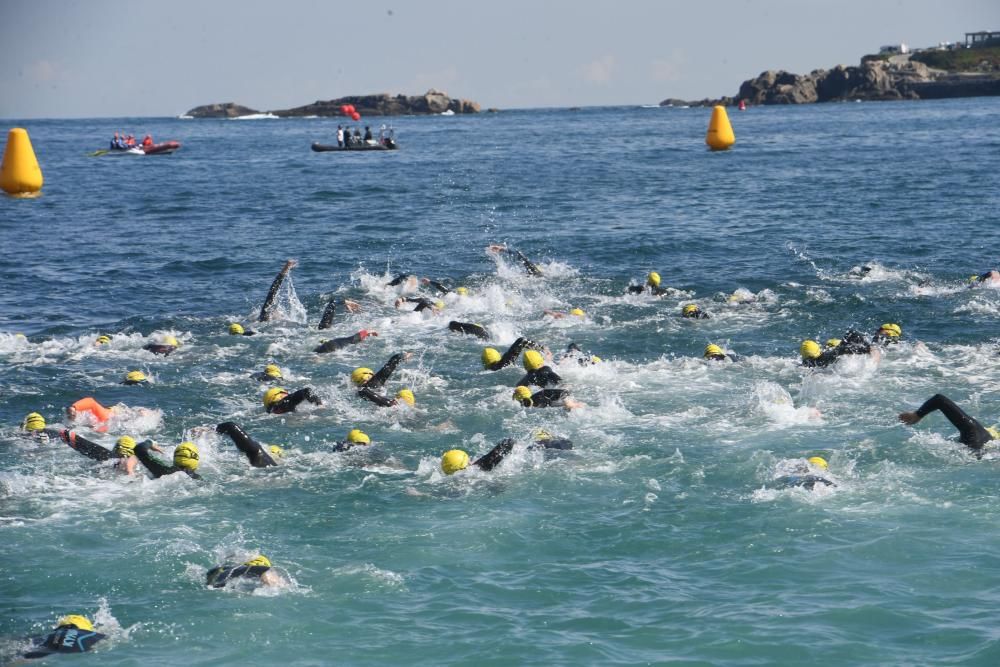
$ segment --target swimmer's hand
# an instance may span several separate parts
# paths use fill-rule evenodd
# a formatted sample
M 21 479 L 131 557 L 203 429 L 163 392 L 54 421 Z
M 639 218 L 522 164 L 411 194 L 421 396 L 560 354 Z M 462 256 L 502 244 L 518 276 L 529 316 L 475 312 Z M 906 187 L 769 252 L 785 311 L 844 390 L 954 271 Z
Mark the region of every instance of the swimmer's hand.
M 294 259 L 288 259 L 285 264 L 282 270 L 283 273 L 286 273 L 296 266 L 298 265 L 298 261 Z
M 359 312 L 361 308 L 360 303 L 352 300 L 344 299 L 344 304 L 346 309 L 350 312 Z
M 404 352 L 403 355 L 403 361 L 408 361 L 412 358 L 413 354 L 412 352 Z
M 507 249 L 505 244 L 492 244 L 487 246 L 486 251 L 492 253 L 496 253 L 501 252 Z
M 903 412 L 898 415 L 899 420 L 904 423 L 910 425 L 918 423 L 922 418 L 915 412 Z

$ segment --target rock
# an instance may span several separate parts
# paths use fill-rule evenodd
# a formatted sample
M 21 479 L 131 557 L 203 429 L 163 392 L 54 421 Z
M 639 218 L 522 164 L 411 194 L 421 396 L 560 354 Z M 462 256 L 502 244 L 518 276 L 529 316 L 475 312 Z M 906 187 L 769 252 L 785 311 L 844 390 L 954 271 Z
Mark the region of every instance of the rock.
M 185 115 L 194 118 L 233 118 L 261 113 L 256 110 L 230 102 L 228 103 L 214 104 L 199 106 L 187 111 Z

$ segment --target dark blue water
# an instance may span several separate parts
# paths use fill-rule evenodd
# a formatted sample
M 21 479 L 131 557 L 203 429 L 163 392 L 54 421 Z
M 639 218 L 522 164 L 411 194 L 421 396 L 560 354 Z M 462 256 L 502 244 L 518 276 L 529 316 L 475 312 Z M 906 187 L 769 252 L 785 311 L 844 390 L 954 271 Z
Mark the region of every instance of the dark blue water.
M 111 638 L 98 653 L 73 660 L 90 664 L 661 664 L 996 664 L 997 536 L 998 456 L 971 457 L 939 414 L 907 429 L 895 417 L 943 391 L 989 426 L 1000 419 L 997 289 L 965 287 L 967 278 L 999 264 L 1000 101 L 987 99 L 753 109 L 731 115 L 738 143 L 726 154 L 705 151 L 708 110 L 627 108 L 515 111 L 471 117 L 394 118 L 399 152 L 312 154 L 309 143 L 332 140 L 337 119 L 200 121 L 171 119 L 10 121 L 28 129 L 46 181 L 39 200 L 0 199 L 0 392 L 0 544 L 3 656 L 68 612 L 88 614 Z M 55 442 L 38 444 L 17 428 L 31 410 L 58 424 L 64 407 L 83 396 L 153 411 L 120 419 L 110 433 L 79 432 L 110 447 L 120 432 L 152 437 L 166 449 L 194 439 L 204 478 L 127 479 Z M 571 340 L 603 359 L 597 366 L 557 365 L 582 410 L 520 409 L 509 397 L 522 368 L 482 372 L 479 341 L 446 332 L 449 319 L 484 323 L 501 351 L 522 334 L 561 352 Z M 850 326 L 870 333 L 884 322 L 899 322 L 904 340 L 876 360 L 847 358 L 825 372 L 808 372 L 797 364 L 801 340 L 839 337 Z M 380 409 L 357 398 L 346 375 L 404 350 L 412 352 L 387 389 L 413 388 L 416 407 Z M 470 296 L 447 295 L 439 317 L 396 310 L 388 279 L 401 270 L 466 286 Z M 289 581 L 276 589 L 207 589 L 207 568 L 265 552 Z M 247 377 L 270 362 L 281 365 L 288 390 L 311 385 L 325 404 L 278 417 L 261 409 L 263 385 Z M 254 470 L 213 427 L 229 418 L 288 453 L 278 469 Z M 437 460 L 452 447 L 480 454 L 508 435 L 518 444 L 498 469 L 442 476 Z M 174 156 L 90 156 L 118 129 L 183 142 Z M 776 489 L 775 478 L 816 455 L 826 457 L 836 488 Z M 254 321 L 270 282 L 286 258 L 298 258 L 271 324 Z M 505 241 L 537 261 L 546 275 L 536 280 L 484 250 Z M 573 453 L 550 457 L 527 447 L 537 426 L 574 440 Z M 334 355 L 312 354 L 320 339 L 374 329 L 380 335 Z M 315 326 L 332 295 L 360 300 L 362 312 L 338 315 L 330 333 Z M 352 427 L 367 431 L 376 445 L 366 456 L 330 452 Z M 622 295 L 652 269 L 675 291 L 663 298 Z M 745 357 L 737 364 L 709 364 L 699 357 L 709 342 Z M 155 357 L 141 347 L 170 334 L 183 343 L 170 357 Z M 699 303 L 713 318 L 694 322 L 678 317 L 686 303 Z M 134 368 L 152 377 L 148 388 L 118 384 Z M 227 336 L 231 321 L 259 330 L 253 338 Z M 542 312 L 576 307 L 587 317 L 553 319 Z M 99 333 L 113 336 L 108 347 L 93 346 Z

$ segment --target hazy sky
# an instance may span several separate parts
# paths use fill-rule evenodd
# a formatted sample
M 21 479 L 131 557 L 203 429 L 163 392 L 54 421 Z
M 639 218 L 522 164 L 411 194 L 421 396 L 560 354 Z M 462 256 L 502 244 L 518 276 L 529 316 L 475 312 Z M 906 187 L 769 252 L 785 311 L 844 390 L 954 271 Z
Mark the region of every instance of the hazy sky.
M 0 117 L 176 116 L 200 104 L 234 101 L 261 110 L 286 108 L 345 95 L 379 93 L 421 94 L 432 87 L 489 107 L 509 108 L 657 103 L 668 97 L 695 99 L 735 94 L 741 82 L 770 68 L 801 73 L 838 64 L 857 65 L 861 56 L 893 42 L 925 47 L 944 41 L 962 41 L 967 31 L 1000 30 L 1000 0 L 704 0 L 587 2 L 554 1 L 396 0 L 341 2 L 337 0 L 0 0 Z

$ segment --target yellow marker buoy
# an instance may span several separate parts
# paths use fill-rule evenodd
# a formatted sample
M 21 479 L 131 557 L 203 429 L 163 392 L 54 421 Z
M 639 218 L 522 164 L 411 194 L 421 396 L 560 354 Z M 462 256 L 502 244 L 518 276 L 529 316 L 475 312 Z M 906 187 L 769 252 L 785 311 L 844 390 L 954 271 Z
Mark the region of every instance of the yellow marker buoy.
M 731 147 L 735 142 L 735 136 L 727 114 L 725 108 L 720 105 L 716 105 L 713 110 L 705 141 L 712 151 L 725 150 Z
M 24 128 L 13 128 L 9 132 L 0 172 L 0 189 L 13 196 L 22 197 L 33 197 L 39 195 L 43 182 L 43 177 L 27 132 Z

